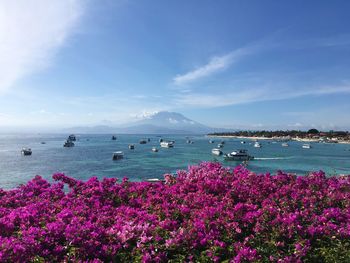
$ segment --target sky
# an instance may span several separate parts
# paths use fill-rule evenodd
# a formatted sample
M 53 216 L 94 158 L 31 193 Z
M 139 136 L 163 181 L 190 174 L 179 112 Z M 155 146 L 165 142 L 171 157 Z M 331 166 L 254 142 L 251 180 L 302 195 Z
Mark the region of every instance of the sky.
M 9 127 L 24 129 L 28 127 L 52 129 L 85 125 L 116 125 L 139 119 L 159 111 L 174 111 L 207 125 L 215 127 L 247 129 L 304 129 L 315 127 L 323 130 L 338 129 L 350 129 L 350 1 L 300 1 L 170 0 L 145 0 L 141 1 L 115 0 L 0 0 L 0 130 Z

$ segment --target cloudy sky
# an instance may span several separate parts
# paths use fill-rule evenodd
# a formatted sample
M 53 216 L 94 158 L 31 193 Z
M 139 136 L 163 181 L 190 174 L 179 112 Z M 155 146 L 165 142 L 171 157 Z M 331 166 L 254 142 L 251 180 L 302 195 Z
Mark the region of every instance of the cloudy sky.
M 350 1 L 282 1 L 266 1 L 158 0 L 131 1 L 123 0 L 1 0 L 0 5 L 0 129 L 6 127 L 67 127 L 79 125 L 114 124 L 123 123 L 149 113 L 164 110 L 179 112 L 195 120 L 211 126 L 260 129 L 317 127 L 323 129 L 350 129 Z

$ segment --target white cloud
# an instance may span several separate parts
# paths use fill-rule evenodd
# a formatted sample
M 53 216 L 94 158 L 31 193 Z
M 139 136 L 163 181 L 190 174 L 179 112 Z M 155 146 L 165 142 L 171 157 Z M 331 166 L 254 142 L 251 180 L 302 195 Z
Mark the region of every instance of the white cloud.
M 233 105 L 264 101 L 291 99 L 306 96 L 315 96 L 337 94 L 346 93 L 350 93 L 350 85 L 341 85 L 337 86 L 327 86 L 295 89 L 291 88 L 280 88 L 265 86 L 251 88 L 247 89 L 237 90 L 220 94 L 216 92 L 208 94 L 200 93 L 179 94 L 175 100 L 175 103 L 179 106 L 191 107 L 210 108 Z
M 80 18 L 84 9 L 82 0 L 15 0 L 2 0 L 0 4 L 0 92 L 9 89 L 14 85 L 16 81 L 29 74 L 44 68 L 50 65 L 52 57 L 72 33 Z
M 175 124 L 177 124 L 179 121 L 175 119 L 171 118 L 168 119 L 170 123 Z
M 235 50 L 222 56 L 215 56 L 210 59 L 208 63 L 186 73 L 177 75 L 173 79 L 173 84 L 180 86 L 191 83 L 210 76 L 216 73 L 226 69 L 244 57 L 253 53 L 270 50 L 286 50 L 305 49 L 319 47 L 324 48 L 328 48 L 342 46 L 346 46 L 350 44 L 350 35 L 338 35 L 325 38 L 314 38 L 303 40 L 289 40 L 287 41 L 279 39 L 275 39 L 276 35 L 267 37 L 256 42 Z
M 137 119 L 149 119 L 153 116 L 159 112 L 160 111 L 152 111 L 144 110 L 140 113 L 134 114 L 130 114 L 130 117 Z
M 189 83 L 209 76 L 217 72 L 225 69 L 238 60 L 242 56 L 249 54 L 252 50 L 249 48 L 241 48 L 222 56 L 218 56 L 212 57 L 208 63 L 198 68 L 181 75 L 174 77 L 173 81 L 175 85 L 181 85 Z

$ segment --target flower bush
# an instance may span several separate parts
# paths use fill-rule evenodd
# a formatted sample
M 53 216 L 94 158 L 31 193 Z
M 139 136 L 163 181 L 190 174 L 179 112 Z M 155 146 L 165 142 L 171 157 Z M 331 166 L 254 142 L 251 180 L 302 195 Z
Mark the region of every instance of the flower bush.
M 350 176 L 326 177 L 323 172 L 315 172 L 305 176 L 297 176 L 280 172 L 275 175 L 266 174 L 256 175 L 240 165 L 233 170 L 223 167 L 217 163 L 203 163 L 191 167 L 186 171 L 179 171 L 176 176 L 165 175 L 165 183 L 131 182 L 126 179 L 119 183 L 115 178 L 103 179 L 91 178 L 85 182 L 79 181 L 58 173 L 52 176 L 58 182 L 51 184 L 39 176 L 16 189 L 7 191 L 0 190 L 0 262 L 65 262 L 69 261 L 112 262 L 312 262 L 350 262 Z

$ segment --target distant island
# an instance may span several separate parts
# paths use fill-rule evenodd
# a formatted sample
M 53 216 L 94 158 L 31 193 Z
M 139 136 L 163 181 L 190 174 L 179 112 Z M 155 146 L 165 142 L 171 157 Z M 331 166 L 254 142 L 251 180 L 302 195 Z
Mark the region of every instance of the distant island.
M 281 131 L 283 130 L 273 131 L 268 131 L 264 130 L 260 131 L 246 131 L 224 132 L 217 132 L 208 134 L 208 136 L 223 137 L 243 138 L 252 139 L 264 139 L 287 140 L 292 140 L 310 142 L 340 143 L 350 143 L 350 135 L 349 131 L 330 131 L 326 132 L 315 129 L 311 129 L 307 131 L 293 130 Z

